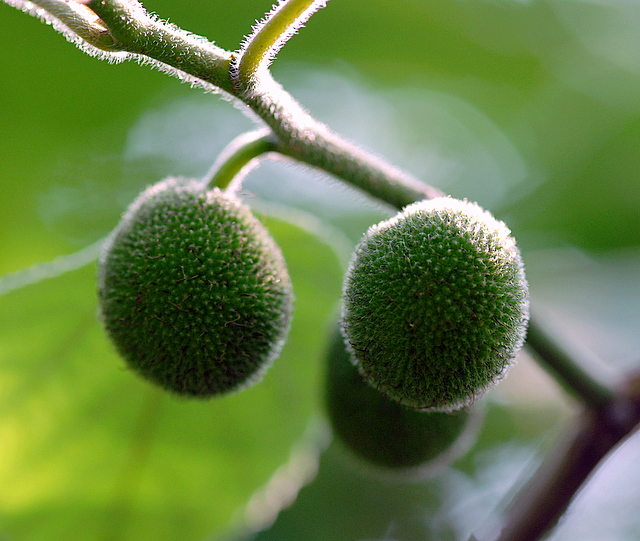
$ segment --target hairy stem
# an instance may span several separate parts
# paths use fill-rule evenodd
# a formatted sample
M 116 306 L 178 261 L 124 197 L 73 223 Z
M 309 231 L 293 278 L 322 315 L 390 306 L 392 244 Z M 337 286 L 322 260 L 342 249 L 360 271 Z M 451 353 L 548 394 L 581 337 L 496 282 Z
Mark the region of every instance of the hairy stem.
M 216 46 L 205 38 L 191 34 L 149 15 L 138 0 L 92 0 L 81 2 L 69 0 L 37 0 L 43 8 L 33 11 L 31 3 L 20 0 L 3 0 L 8 3 L 51 22 L 64 18 L 69 21 L 75 20 L 74 9 L 82 14 L 80 28 L 70 36 L 67 27 L 61 23 L 56 27 L 88 53 L 118 61 L 131 58 L 154 65 L 170 74 L 210 90 L 220 90 L 242 102 L 270 128 L 274 137 L 274 151 L 332 175 L 369 194 L 378 201 L 399 209 L 417 200 L 440 197 L 443 193 L 340 137 L 309 115 L 272 77 L 268 69 L 260 69 L 312 14 L 325 4 L 327 0 L 286 0 L 280 3 L 248 40 L 238 55 Z
M 233 92 L 233 85 L 229 74 L 232 54 L 201 37 L 190 34 L 174 26 L 152 18 L 137 0 L 92 0 L 86 5 L 100 17 L 101 21 L 108 29 L 111 36 L 120 49 L 141 57 L 147 57 L 178 70 L 178 75 L 187 74 L 207 88 L 218 88 L 228 92 Z
M 275 151 L 276 143 L 272 133 L 268 128 L 242 134 L 234 139 L 222 152 L 210 171 L 205 175 L 204 182 L 210 188 L 217 187 L 221 189 L 228 188 L 232 183 L 237 190 L 242 180 L 252 167 L 258 157 L 266 153 Z
M 4 0 L 9 4 L 25 11 L 50 23 L 58 30 L 65 34 L 70 41 L 74 41 L 79 45 L 87 44 L 102 51 L 115 52 L 119 50 L 108 30 L 101 22 L 94 12 L 81 3 L 62 0 L 32 0 L 28 2 L 21 0 Z
M 441 196 L 442 192 L 423 183 L 406 173 L 345 140 L 311 117 L 271 76 L 268 70 L 262 71 L 258 83 L 242 79 L 232 80 L 232 61 L 235 56 L 202 39 L 150 18 L 140 4 L 132 0 L 93 0 L 87 5 L 98 14 L 116 42 L 124 50 L 151 58 L 178 69 L 197 80 L 224 90 L 242 101 L 270 127 L 277 139 L 275 151 L 340 178 L 377 199 L 399 209 L 416 200 Z M 307 3 L 309 15 L 320 6 L 320 2 Z M 300 6 L 295 0 L 292 5 Z M 263 46 L 270 41 L 265 39 Z
M 258 74 L 267 68 L 271 61 L 282 47 L 311 16 L 314 12 L 326 5 L 327 0 L 288 0 L 276 5 L 273 9 L 255 29 L 245 42 L 238 57 L 236 77 L 246 86 L 254 84 L 258 79 Z
M 268 71 L 261 75 L 258 85 L 241 91 L 238 95 L 271 128 L 278 138 L 277 151 L 284 155 L 331 174 L 372 196 L 379 201 L 399 209 L 417 200 L 426 199 L 442 196 L 442 192 L 421 182 L 414 177 L 344 139 L 331 131 L 327 127 L 310 116 L 271 76 Z

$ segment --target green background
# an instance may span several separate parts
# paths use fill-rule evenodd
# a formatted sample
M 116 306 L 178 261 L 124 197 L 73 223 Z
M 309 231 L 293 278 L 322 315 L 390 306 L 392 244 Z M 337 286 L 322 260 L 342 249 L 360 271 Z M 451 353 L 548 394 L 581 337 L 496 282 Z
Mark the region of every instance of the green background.
M 387 211 L 319 174 L 285 164 L 266 164 L 246 179 L 246 200 L 264 215 L 286 256 L 296 291 L 296 314 L 288 346 L 260 386 L 220 401 L 189 403 L 162 396 L 126 371 L 106 341 L 96 319 L 94 245 L 110 231 L 125 207 L 143 187 L 168 175 L 203 175 L 231 137 L 251 127 L 251 121 L 227 102 L 136 63 L 112 65 L 87 56 L 37 20 L 3 4 L 0 9 L 0 311 L 0 540 L 151 539 L 397 540 L 462 539 L 485 528 L 566 425 L 574 407 L 526 356 L 485 403 L 486 420 L 472 453 L 425 484 L 388 483 L 353 468 L 339 444 L 330 443 L 322 410 L 322 347 L 338 304 L 343 273 L 351 246 L 367 226 L 388 215 Z M 454 196 L 476 200 L 510 225 L 523 251 L 535 306 L 561 337 L 584 354 L 605 377 L 614 377 L 638 363 L 640 307 L 640 5 L 625 1 L 333 0 L 282 50 L 272 69 L 276 77 L 322 121 Z M 572 509 L 553 539 L 632 539 L 640 536 L 637 512 L 640 450 L 633 440 L 610 461 Z M 271 4 L 258 0 L 169 2 L 146 1 L 147 9 L 232 51 Z M 318 475 L 269 528 L 278 510 L 289 504 L 318 468 Z

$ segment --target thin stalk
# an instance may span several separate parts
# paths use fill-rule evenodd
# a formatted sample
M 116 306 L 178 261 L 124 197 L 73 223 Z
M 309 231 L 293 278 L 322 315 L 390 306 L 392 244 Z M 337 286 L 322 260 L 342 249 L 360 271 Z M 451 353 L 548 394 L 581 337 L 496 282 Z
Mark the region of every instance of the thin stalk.
M 275 150 L 275 140 L 271 131 L 267 129 L 263 129 L 242 134 L 236 138 L 224 149 L 211 169 L 202 181 L 210 188 L 226 189 L 233 183 L 234 188 L 238 189 L 242 180 L 250 170 L 261 155 Z
M 256 26 L 253 33 L 247 38 L 240 52 L 237 64 L 236 78 L 247 87 L 257 81 L 257 74 L 267 68 L 270 63 L 282 47 L 296 32 L 317 10 L 326 5 L 327 0 L 284 0 L 273 8 L 263 21 Z
M 529 326 L 526 343 L 536 356 L 542 366 L 549 371 L 554 378 L 571 394 L 577 398 L 588 408 L 603 408 L 612 402 L 616 395 L 615 390 L 595 378 L 585 370 L 586 363 L 580 362 L 573 353 L 569 353 L 566 348 L 561 346 L 539 322 L 536 318 L 532 318 Z

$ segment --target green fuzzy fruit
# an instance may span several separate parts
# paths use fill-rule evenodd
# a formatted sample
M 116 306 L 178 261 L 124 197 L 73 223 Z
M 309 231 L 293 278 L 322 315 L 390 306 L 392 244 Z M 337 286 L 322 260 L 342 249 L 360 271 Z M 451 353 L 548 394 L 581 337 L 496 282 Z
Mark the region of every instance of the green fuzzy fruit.
M 99 263 L 99 294 L 101 318 L 108 333 L 129 367 L 144 377 L 175 393 L 199 398 L 232 391 L 256 381 L 278 354 L 288 331 L 292 306 L 292 288 L 281 252 L 266 230 L 247 207 L 235 197 L 217 189 L 207 191 L 198 181 L 170 178 L 145 190 L 127 211 L 107 242 Z
M 361 373 L 373 387 L 410 408 L 449 411 L 471 403 L 503 377 L 524 342 L 529 313 L 528 288 L 520 255 L 508 228 L 476 204 L 450 198 L 438 198 L 413 204 L 395 217 L 370 228 L 355 250 L 344 284 L 343 331 Z
M 366 383 L 354 364 L 339 332 L 335 332 L 331 342 L 328 357 L 326 396 L 327 410 L 334 433 L 355 455 L 367 463 L 391 471 L 402 472 L 410 468 L 414 475 L 418 469 L 448 464 L 467 448 L 463 434 L 469 434 L 468 430 L 475 415 L 466 409 L 452 413 L 415 411 L 391 400 Z

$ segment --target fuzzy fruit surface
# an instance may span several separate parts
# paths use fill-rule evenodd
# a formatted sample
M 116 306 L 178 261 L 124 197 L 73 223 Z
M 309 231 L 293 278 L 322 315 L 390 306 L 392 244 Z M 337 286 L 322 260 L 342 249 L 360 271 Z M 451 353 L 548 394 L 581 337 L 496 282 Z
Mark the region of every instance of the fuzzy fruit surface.
M 328 414 L 334 433 L 355 455 L 367 463 L 384 469 L 399 472 L 409 468 L 415 474 L 417 469 L 426 468 L 435 461 L 440 465 L 446 465 L 459 455 L 452 451 L 470 423 L 471 415 L 467 409 L 452 413 L 415 411 L 390 399 L 366 383 L 353 363 L 339 332 L 335 332 L 328 351 L 327 366 L 326 402 Z
M 101 317 L 107 331 L 128 366 L 147 379 L 173 392 L 183 395 L 205 397 L 235 390 L 258 379 L 279 352 L 288 331 L 292 304 L 292 288 L 281 252 L 266 230 L 247 207 L 236 198 L 217 189 L 206 191 L 200 183 L 183 179 L 170 178 L 145 190 L 127 211 L 107 242 L 99 263 L 99 294 Z
M 443 197 L 410 205 L 395 217 L 370 228 L 355 250 L 344 284 L 343 331 L 361 373 L 371 385 L 390 397 L 411 408 L 449 411 L 471 403 L 502 378 L 524 342 L 529 315 L 528 287 L 520 254 L 508 228 L 474 203 Z

